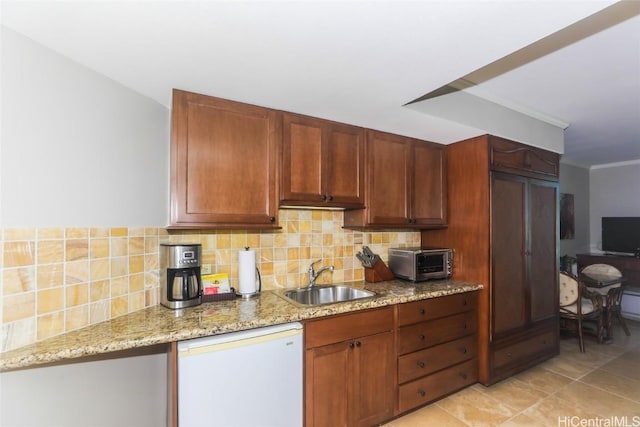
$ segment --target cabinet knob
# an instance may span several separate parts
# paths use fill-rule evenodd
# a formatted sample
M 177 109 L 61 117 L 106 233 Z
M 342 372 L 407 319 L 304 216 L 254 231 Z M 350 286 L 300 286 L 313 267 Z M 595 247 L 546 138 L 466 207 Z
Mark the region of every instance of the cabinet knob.
M 464 322 L 463 325 L 463 329 L 465 329 L 466 330 L 468 326 L 466 322 Z
M 426 313 L 426 310 L 423 308 L 420 309 L 420 314 L 423 315 Z
M 426 396 L 426 392 L 424 390 L 420 389 L 418 392 L 421 397 L 425 397 Z
M 355 345 L 352 341 L 350 344 L 349 342 L 349 348 L 352 349 L 356 346 Z
M 466 347 L 465 347 L 461 349 L 462 354 L 467 354 L 468 351 Z
M 321 197 L 322 201 L 326 201 L 327 200 L 327 196 L 326 195 L 322 195 Z
M 417 363 L 420 368 L 424 368 L 425 367 L 425 363 L 422 361 L 418 361 L 418 363 Z
M 361 346 L 361 342 L 360 341 L 356 341 L 355 345 L 357 346 L 355 347 L 360 347 Z
M 466 373 L 462 373 L 459 375 L 463 378 L 462 379 L 466 380 L 468 376 L 467 375 Z
M 420 334 L 419 339 L 422 341 L 424 341 L 426 338 L 424 334 Z
M 462 303 L 463 306 L 467 306 L 468 303 L 466 299 L 464 299 Z
M 332 197 L 334 196 L 328 195 L 327 198 L 328 201 L 333 201 L 334 198 Z
M 273 223 L 277 220 L 276 219 L 274 216 L 270 216 L 272 217 L 269 217 L 269 221 L 272 223 Z

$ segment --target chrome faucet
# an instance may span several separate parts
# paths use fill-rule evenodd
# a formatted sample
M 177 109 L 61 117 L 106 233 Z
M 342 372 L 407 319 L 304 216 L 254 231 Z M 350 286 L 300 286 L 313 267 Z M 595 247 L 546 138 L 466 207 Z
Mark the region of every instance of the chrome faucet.
M 334 270 L 334 266 L 333 265 L 327 266 L 321 268 L 317 271 L 315 271 L 313 266 L 317 263 L 321 261 L 322 260 L 319 260 L 312 262 L 308 269 L 309 278 L 308 285 L 309 288 L 313 287 L 315 284 L 316 279 L 320 276 L 320 274 L 327 270 L 333 271 Z

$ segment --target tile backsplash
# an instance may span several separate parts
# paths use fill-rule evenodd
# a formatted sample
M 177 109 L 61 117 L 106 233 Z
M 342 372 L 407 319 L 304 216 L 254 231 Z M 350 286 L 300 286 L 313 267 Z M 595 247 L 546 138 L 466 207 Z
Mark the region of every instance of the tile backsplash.
M 247 246 L 255 249 L 264 289 L 287 288 L 303 286 L 307 278 L 307 268 L 312 261 L 321 260 L 316 266 L 335 265 L 335 271 L 320 276 L 317 283 L 346 282 L 363 279 L 364 271 L 354 254 L 367 244 L 386 261 L 389 247 L 420 245 L 420 232 L 362 232 L 342 229 L 343 211 L 333 211 L 284 209 L 279 212 L 281 230 L 256 232 L 236 231 L 189 231 L 168 233 L 164 228 L 153 227 L 81 228 L 37 228 L 1 229 L 0 290 L 2 326 L 0 351 L 6 351 L 148 307 L 159 304 L 159 244 L 163 242 L 180 243 L 202 243 L 202 264 L 210 264 L 214 273 L 227 272 L 232 286 L 237 287 L 237 252 Z

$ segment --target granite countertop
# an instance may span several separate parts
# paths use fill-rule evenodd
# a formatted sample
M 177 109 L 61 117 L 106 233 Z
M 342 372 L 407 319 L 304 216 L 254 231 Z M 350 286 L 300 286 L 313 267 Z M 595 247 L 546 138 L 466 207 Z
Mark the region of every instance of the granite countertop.
M 376 292 L 376 297 L 360 300 L 310 307 L 300 307 L 289 302 L 282 296 L 286 290 L 263 291 L 259 296 L 248 300 L 239 299 L 202 304 L 198 306 L 179 310 L 173 310 L 160 306 L 155 306 L 33 344 L 0 354 L 0 371 L 21 369 L 43 364 L 69 362 L 74 359 L 120 351 L 136 349 L 183 340 L 326 316 L 360 310 L 472 291 L 482 289 L 480 284 L 451 280 L 432 281 L 416 283 L 398 280 L 369 283 L 363 281 L 345 283 L 349 286 Z

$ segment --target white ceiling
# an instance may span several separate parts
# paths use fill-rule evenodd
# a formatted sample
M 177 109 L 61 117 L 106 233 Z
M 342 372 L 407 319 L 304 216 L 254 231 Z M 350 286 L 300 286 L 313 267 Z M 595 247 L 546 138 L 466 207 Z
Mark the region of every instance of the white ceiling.
M 403 105 L 492 64 L 503 64 L 505 57 L 561 30 L 573 27 L 594 13 L 607 14 L 613 1 L 588 0 L 398 1 L 71 1 L 2 1 L 0 5 L 2 24 L 168 107 L 173 87 L 397 133 L 446 144 L 483 133 L 500 133 L 496 130 L 442 115 L 428 114 Z M 518 67 L 504 70 L 480 81 L 465 91 L 547 119 L 554 124 L 569 124 L 565 132 L 565 161 L 585 166 L 640 159 L 640 1 L 624 2 L 622 17 L 610 27 L 542 56 L 539 51 L 523 49 Z

